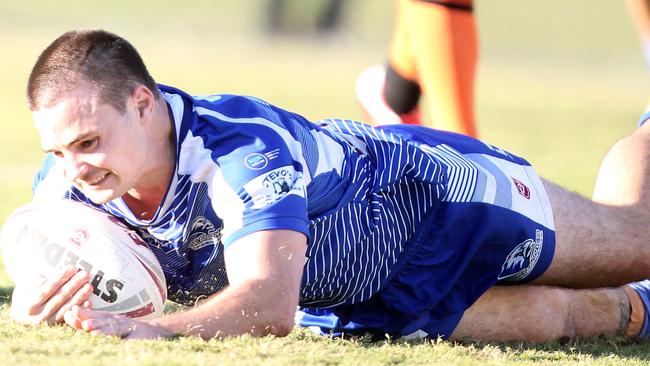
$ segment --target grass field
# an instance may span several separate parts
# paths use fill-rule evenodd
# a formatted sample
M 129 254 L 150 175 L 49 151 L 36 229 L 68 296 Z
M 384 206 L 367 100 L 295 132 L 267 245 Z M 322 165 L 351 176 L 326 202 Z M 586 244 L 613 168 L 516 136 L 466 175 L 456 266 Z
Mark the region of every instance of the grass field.
M 383 60 L 391 25 L 392 1 L 350 0 L 342 32 L 323 38 L 307 35 L 271 39 L 261 33 L 262 0 L 195 1 L 181 6 L 175 2 L 80 1 L 76 0 L 23 2 L 0 0 L 0 109 L 2 113 L 0 141 L 0 223 L 14 208 L 30 199 L 31 178 L 42 160 L 38 139 L 23 99 L 27 75 L 40 50 L 63 31 L 75 28 L 105 28 L 127 37 L 139 48 L 157 81 L 179 87 L 193 94 L 224 92 L 255 95 L 314 119 L 329 117 L 362 118 L 353 96 L 354 77 L 365 67 Z M 529 159 L 545 177 L 589 196 L 599 161 L 611 143 L 632 130 L 648 99 L 648 71 L 643 62 L 636 35 L 621 1 L 502 0 L 477 2 L 477 11 L 481 33 L 481 55 L 478 81 L 477 110 L 481 137 Z M 246 337 L 206 342 L 190 338 L 171 341 L 122 342 L 112 338 L 91 338 L 62 327 L 29 327 L 13 324 L 8 317 L 8 306 L 12 283 L 0 266 L 0 364 L 56 365 L 72 362 L 81 365 L 121 364 L 134 365 L 227 364 L 248 365 L 326 364 L 331 365 L 384 364 L 400 365 L 443 364 L 447 365 L 492 364 L 641 365 L 650 362 L 650 347 L 644 343 L 631 343 L 614 337 L 538 345 L 512 344 L 437 343 L 326 339 L 297 330 L 288 338 L 252 339 Z

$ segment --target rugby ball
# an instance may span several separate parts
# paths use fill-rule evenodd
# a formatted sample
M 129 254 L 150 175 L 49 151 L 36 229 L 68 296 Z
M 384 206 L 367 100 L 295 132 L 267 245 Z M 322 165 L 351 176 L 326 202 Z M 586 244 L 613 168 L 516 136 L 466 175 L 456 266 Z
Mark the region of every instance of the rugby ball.
M 32 202 L 18 208 L 4 223 L 0 237 L 0 246 L 7 271 L 13 281 L 18 285 L 23 284 L 27 286 L 42 283 L 44 279 L 66 266 L 71 265 L 90 272 L 90 282 L 93 286 L 93 293 L 90 298 L 93 309 L 126 315 L 133 318 L 147 319 L 162 315 L 167 295 L 165 277 L 158 261 L 142 239 L 115 216 L 89 206 L 69 200 L 58 200 L 43 202 Z

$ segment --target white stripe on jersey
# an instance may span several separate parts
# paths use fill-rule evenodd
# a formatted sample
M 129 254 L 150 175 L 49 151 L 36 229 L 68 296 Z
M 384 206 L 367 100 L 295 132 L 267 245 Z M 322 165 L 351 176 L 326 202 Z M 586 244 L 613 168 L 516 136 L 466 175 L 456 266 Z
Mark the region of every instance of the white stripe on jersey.
M 470 154 L 466 156 L 481 167 L 482 172 L 487 175 L 488 179 L 487 184 L 489 188 L 485 190 L 485 195 L 482 197 L 477 197 L 471 201 L 485 202 L 513 210 L 550 229 L 555 231 L 554 221 L 551 208 L 549 203 L 541 180 L 537 174 L 531 166 L 525 166 L 516 164 L 506 160 L 492 156 L 480 154 Z M 508 180 L 513 178 L 518 180 L 528 188 L 530 194 L 528 198 L 519 193 L 515 184 L 502 184 L 497 187 L 494 183 L 500 179 Z M 506 194 L 509 196 L 509 200 L 499 200 L 498 197 Z M 500 195 L 494 192 L 500 189 L 503 190 L 508 188 L 508 192 L 504 192 Z
M 177 94 L 174 94 L 162 92 L 161 93 L 166 101 L 170 106 L 174 123 L 173 124 L 175 128 L 175 135 L 177 138 L 180 134 L 181 122 L 183 118 L 184 110 L 183 100 L 181 96 Z
M 444 144 L 433 146 L 419 145 L 422 150 L 428 152 L 434 156 L 447 167 L 448 182 L 446 195 L 443 197 L 443 201 L 452 202 L 469 202 L 473 194 L 476 184 L 477 169 L 468 159 L 455 150 Z
M 306 168 L 308 166 L 303 153 L 302 144 L 298 141 L 285 129 L 270 121 L 260 117 L 252 118 L 232 118 L 219 113 L 213 110 L 201 107 L 195 107 L 194 110 L 200 115 L 208 115 L 223 121 L 235 123 L 244 123 L 259 124 L 272 129 L 286 142 L 294 160 L 299 162 L 304 168 L 303 174 L 304 184 L 307 185 L 312 181 L 312 174 L 317 175 L 321 173 L 334 170 L 340 172 L 343 161 L 345 157 L 340 144 L 334 141 L 329 137 L 317 131 L 312 131 L 311 135 L 317 140 L 319 149 L 318 166 L 317 171 L 311 172 Z
M 421 149 L 433 155 L 447 167 L 448 177 L 448 190 L 442 201 L 451 202 L 483 202 L 513 210 L 554 231 L 554 223 L 552 213 L 541 180 L 532 167 L 517 164 L 501 158 L 483 154 L 473 154 L 463 155 L 444 143 L 433 147 L 425 145 L 420 145 Z M 509 181 L 514 178 L 518 180 L 530 189 L 530 197 L 526 198 L 517 191 L 516 185 Z M 531 205 L 531 199 L 538 201 Z
M 226 181 L 223 176 L 222 171 L 212 158 L 211 151 L 205 148 L 203 142 L 202 138 L 193 136 L 192 131 L 188 131 L 187 136 L 181 144 L 181 149 L 179 160 L 178 173 L 184 175 L 188 175 L 191 183 L 198 183 L 205 182 L 208 186 L 208 195 L 211 201 L 213 210 L 228 224 L 224 229 L 229 230 L 223 232 L 224 237 L 230 234 L 235 230 L 238 229 L 243 225 L 243 217 L 244 205 L 238 195 Z M 212 195 L 218 192 L 220 198 L 216 199 Z M 215 205 L 216 202 L 222 203 L 224 205 Z
M 212 110 L 201 107 L 195 107 L 194 110 L 200 115 L 208 115 L 224 121 L 235 123 L 246 123 L 259 124 L 270 128 L 280 135 L 290 149 L 293 159 L 301 163 L 305 169 L 303 177 L 306 186 L 311 182 L 312 176 L 316 176 L 325 172 L 335 171 L 340 174 L 345 157 L 343 150 L 340 144 L 325 134 L 317 130 L 310 131 L 310 135 L 315 139 L 318 147 L 318 156 L 314 157 L 318 159 L 316 170 L 312 172 L 308 171 L 302 149 L 298 149 L 295 147 L 303 145 L 287 132 L 287 130 L 270 121 L 263 118 L 235 118 L 229 117 Z

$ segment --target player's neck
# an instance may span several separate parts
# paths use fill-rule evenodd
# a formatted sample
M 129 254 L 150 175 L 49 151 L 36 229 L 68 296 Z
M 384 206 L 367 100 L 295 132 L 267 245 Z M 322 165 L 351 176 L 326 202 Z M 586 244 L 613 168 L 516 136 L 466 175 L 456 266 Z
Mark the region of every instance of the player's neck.
M 172 179 L 175 169 L 176 162 L 174 137 L 172 129 L 173 123 L 169 114 L 165 100 L 161 98 L 157 104 L 156 109 L 156 121 L 151 132 L 152 149 L 150 170 L 141 176 L 136 186 L 129 190 L 122 198 L 134 215 L 140 219 L 145 220 L 151 219 L 162 204 Z
M 164 191 L 161 195 L 156 192 L 148 192 L 148 194 L 142 194 L 139 192 L 130 192 L 121 197 L 126 205 L 127 205 L 134 216 L 141 220 L 151 220 L 154 216 L 164 197 Z

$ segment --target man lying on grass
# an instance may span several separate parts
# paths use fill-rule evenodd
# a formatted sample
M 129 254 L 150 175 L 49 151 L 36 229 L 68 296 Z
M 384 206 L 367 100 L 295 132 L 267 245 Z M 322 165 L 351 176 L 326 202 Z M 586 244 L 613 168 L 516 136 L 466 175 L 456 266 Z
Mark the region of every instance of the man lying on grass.
M 136 228 L 164 267 L 171 300 L 195 307 L 145 322 L 90 309 L 87 301 L 92 291 L 88 272 L 70 270 L 34 288 L 15 288 L 11 313 L 18 322 L 63 322 L 87 332 L 133 338 L 163 337 L 179 333 L 207 338 L 243 334 L 284 336 L 292 330 L 297 305 L 301 310 L 300 325 L 320 327 L 323 332 L 360 332 L 501 341 L 518 340 L 534 342 L 566 337 L 619 333 L 647 337 L 650 281 L 630 283 L 650 277 L 650 126 L 644 125 L 612 147 L 602 165 L 592 201 L 539 178 L 527 161 L 499 148 L 465 136 L 408 125 L 373 127 L 352 121 L 335 119 L 313 122 L 256 98 L 232 95 L 192 96 L 176 88 L 156 84 L 136 51 L 126 40 L 105 31 L 76 31 L 63 34 L 43 51 L 29 77 L 28 102 L 48 158 L 36 181 L 35 197 L 64 197 L 103 209 Z

